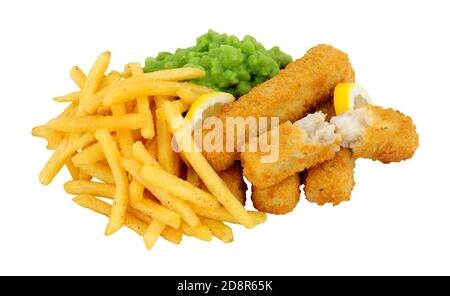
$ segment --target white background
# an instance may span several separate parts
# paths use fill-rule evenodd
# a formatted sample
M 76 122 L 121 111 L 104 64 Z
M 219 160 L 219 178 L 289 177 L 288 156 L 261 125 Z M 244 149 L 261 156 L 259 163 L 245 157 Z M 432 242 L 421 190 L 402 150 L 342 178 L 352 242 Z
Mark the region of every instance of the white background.
M 449 9 L 446 1 L 310 1 L 226 1 L 0 1 L 0 89 L 1 109 L 0 274 L 71 274 L 94 275 L 104 274 L 151 275 L 278 275 L 391 274 L 450 274 L 450 222 L 448 113 L 450 109 L 448 85 L 450 78 Z M 79 64 L 86 72 L 101 51 L 112 50 L 112 68 L 120 71 L 127 62 L 140 61 L 158 52 L 192 45 L 196 37 L 210 29 L 239 36 L 252 35 L 268 47 L 278 45 L 295 58 L 301 57 L 307 49 L 319 43 L 327 43 L 348 52 L 356 73 L 356 81 L 367 89 L 377 104 L 398 109 L 413 117 L 420 134 L 420 146 L 414 158 L 406 162 L 387 165 L 366 160 L 357 160 L 356 183 L 351 202 L 335 207 L 320 207 L 302 200 L 294 212 L 284 216 L 270 216 L 267 222 L 253 230 L 234 227 L 235 242 L 227 245 L 215 240 L 210 244 L 187 238 L 178 247 L 161 239 L 153 250 L 148 253 L 139 237 L 125 229 L 110 237 L 102 236 L 107 219 L 75 205 L 61 187 L 68 175 L 65 171 L 47 188 L 38 183 L 38 173 L 50 154 L 42 140 L 30 137 L 31 128 L 46 121 L 60 112 L 62 107 L 50 99 L 77 89 L 68 76 L 71 66 Z

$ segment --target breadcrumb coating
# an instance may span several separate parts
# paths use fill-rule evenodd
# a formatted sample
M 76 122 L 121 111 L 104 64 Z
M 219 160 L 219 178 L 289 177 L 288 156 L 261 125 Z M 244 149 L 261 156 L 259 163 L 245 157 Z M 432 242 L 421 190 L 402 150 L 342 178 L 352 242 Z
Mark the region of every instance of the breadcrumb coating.
M 348 123 L 342 124 L 341 116 L 334 117 L 330 120 L 336 127 L 337 132 L 342 134 L 343 143 L 347 143 L 352 150 L 355 158 L 366 158 L 380 161 L 384 163 L 397 162 L 411 158 L 414 154 L 419 144 L 419 137 L 412 119 L 398 111 L 371 105 L 351 112 L 363 114 L 364 122 L 357 122 L 353 123 L 360 126 L 357 135 L 351 135 L 349 140 L 344 139 L 350 137 L 345 135 Z M 356 121 L 362 116 L 355 116 Z M 346 116 L 345 112 L 342 116 Z
M 279 133 L 274 133 L 273 137 L 271 132 L 261 135 L 259 141 L 266 143 L 273 143 L 272 141 L 278 142 L 278 161 L 264 163 L 264 158 L 267 154 L 259 150 L 255 152 L 249 152 L 248 149 L 240 154 L 245 177 L 255 186 L 260 189 L 269 187 L 279 183 L 286 178 L 298 172 L 302 171 L 326 160 L 332 159 L 339 150 L 340 138 L 336 137 L 331 143 L 311 142 L 303 129 L 295 126 L 289 121 L 279 125 Z
M 343 52 L 328 45 L 317 45 L 309 50 L 303 57 L 291 63 L 276 76 L 254 88 L 248 93 L 232 103 L 224 106 L 218 117 L 224 122 L 226 117 L 253 117 L 257 118 L 264 117 L 278 117 L 280 123 L 287 121 L 294 121 L 305 116 L 313 107 L 327 100 L 332 96 L 335 86 L 341 82 L 354 82 L 354 72 L 347 55 Z M 205 152 L 206 157 L 217 172 L 229 167 L 234 161 L 239 159 L 239 152 Z M 224 128 L 224 140 L 226 138 Z
M 354 174 L 355 160 L 350 149 L 344 148 L 338 152 L 334 158 L 319 164 L 309 169 L 306 174 L 304 191 L 307 200 L 321 205 L 328 203 L 332 203 L 333 205 L 337 205 L 343 201 L 347 201 L 350 200 L 352 190 L 355 184 L 354 179 Z
M 264 189 L 260 189 L 255 187 L 252 188 L 252 196 L 253 206 L 260 211 L 272 214 L 286 214 L 292 211 L 298 203 L 300 198 L 300 178 L 298 173 L 297 173 L 285 179 L 279 183 Z

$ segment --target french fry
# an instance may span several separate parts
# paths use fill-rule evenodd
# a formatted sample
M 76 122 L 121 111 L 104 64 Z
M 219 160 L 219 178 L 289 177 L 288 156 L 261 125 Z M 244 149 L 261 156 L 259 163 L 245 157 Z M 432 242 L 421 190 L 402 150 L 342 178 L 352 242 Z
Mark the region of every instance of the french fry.
M 193 167 L 187 166 L 187 171 L 186 180 L 192 184 L 193 186 L 198 187 L 200 184 L 200 180 L 197 174 L 192 168 Z
M 77 114 L 79 116 L 88 114 L 88 110 L 90 105 L 90 99 L 98 90 L 103 79 L 106 70 L 109 64 L 111 53 L 109 52 L 105 52 L 100 54 L 91 70 L 90 71 L 82 88 L 81 93 L 79 99 L 79 104 Z
M 79 195 L 91 195 L 99 197 L 104 197 L 113 199 L 116 189 L 114 185 L 103 183 L 89 181 L 73 180 L 65 183 L 64 185 L 64 189 L 68 194 Z
M 195 187 L 188 182 L 170 174 L 160 168 L 151 165 L 145 164 L 140 171 L 142 178 L 153 188 L 157 188 L 170 194 L 196 205 L 200 207 L 213 209 L 219 207 L 219 203 L 216 198 L 207 192 Z
M 168 226 L 166 226 L 161 234 L 162 237 L 167 240 L 175 244 L 180 244 L 182 240 L 182 232 L 178 229 L 173 228 Z
M 120 81 L 121 77 L 121 73 L 117 71 L 112 71 L 108 73 L 109 74 L 105 76 L 104 79 L 103 87 L 110 86 L 108 85 L 113 85 L 118 82 Z
M 90 195 L 80 195 L 73 198 L 73 201 L 80 206 L 94 211 L 105 216 L 110 216 L 112 211 L 112 206 L 106 202 L 102 201 L 95 197 Z M 146 223 L 130 214 L 125 213 L 124 225 L 132 230 L 142 236 L 144 235 L 147 228 L 148 227 Z
M 81 93 L 80 91 L 76 91 L 71 93 L 70 93 L 64 96 L 55 97 L 52 99 L 56 102 L 78 102 Z
M 151 80 L 140 80 L 136 81 L 127 81 L 127 83 L 120 83 L 104 92 L 95 95 L 95 102 L 104 95 L 102 102 L 106 107 L 114 104 L 126 102 L 138 97 L 145 96 L 167 96 L 176 97 L 179 89 L 184 88 L 195 88 L 192 84 L 184 82 L 161 81 Z
M 78 168 L 74 165 L 71 158 L 68 158 L 65 163 L 65 165 L 67 168 L 72 178 L 72 179 L 77 180 L 79 178 L 79 174 L 80 172 Z
M 63 110 L 56 118 L 62 118 L 66 117 L 73 116 L 76 114 L 78 106 L 78 102 L 73 102 Z
M 50 150 L 56 149 L 56 148 L 62 140 L 64 136 L 62 133 L 50 128 L 49 129 L 46 125 L 43 125 L 35 127 L 32 130 L 32 135 L 36 137 L 40 137 L 45 139 L 46 141 L 47 139 L 47 149 L 52 149 Z
M 178 229 L 168 226 L 166 226 L 162 232 L 161 235 L 163 238 L 175 244 L 180 244 L 182 240 L 182 232 Z M 147 224 L 151 224 L 152 218 L 138 210 L 130 207 L 128 209 L 128 213 L 143 221 Z
M 189 106 L 193 104 L 196 99 L 200 96 L 200 94 L 194 91 L 189 88 L 182 88 L 177 91 L 177 95 L 185 104 L 189 105 Z
M 140 173 L 142 166 L 138 161 L 127 159 L 122 159 L 122 165 L 134 178 L 151 192 L 163 205 L 172 210 L 178 213 L 182 219 L 192 227 L 196 227 L 201 224 L 200 220 L 190 206 L 185 202 L 179 199 L 156 188 L 154 188 L 143 179 Z
M 107 106 L 101 106 L 99 107 L 98 107 L 96 111 L 96 115 L 107 116 L 111 116 L 112 114 L 111 107 Z
M 186 68 L 169 69 L 156 71 L 144 74 L 140 79 L 145 80 L 151 80 L 172 81 L 180 81 L 187 80 L 204 77 L 206 73 L 203 70 L 195 68 L 185 67 Z M 128 78 L 133 75 L 132 70 L 135 65 L 140 67 L 140 63 L 130 63 L 125 66 L 122 76 L 124 78 Z
M 206 241 L 211 241 L 212 239 L 212 234 L 209 228 L 205 225 L 201 224 L 197 227 L 193 227 L 183 221 L 181 221 L 180 226 L 180 230 L 185 234 L 189 236 L 195 237 L 201 240 Z
M 135 64 L 133 63 L 128 63 L 130 64 L 126 64 L 122 73 L 121 72 L 121 77 L 125 79 L 130 78 L 132 76 L 132 72 L 130 66 L 131 64 Z M 135 63 L 138 64 L 139 66 L 139 63 Z
M 80 166 L 80 170 L 91 176 L 104 182 L 110 184 L 115 184 L 115 182 L 111 171 L 109 167 L 107 165 L 97 162 L 99 163 L 88 164 L 82 165 Z
M 116 133 L 119 145 L 121 151 L 125 157 L 131 157 L 131 147 L 134 141 L 133 135 L 129 129 L 121 129 L 116 131 Z M 125 106 L 122 102 L 121 104 L 116 104 L 111 106 L 111 108 L 113 116 L 125 116 L 127 112 Z
M 190 105 L 186 104 L 183 100 L 175 100 L 171 102 L 177 110 L 181 113 L 183 113 L 189 110 Z
M 157 139 L 155 138 L 151 140 L 146 140 L 145 143 L 145 147 L 148 152 L 155 160 L 157 157 Z
M 140 141 L 136 142 L 132 145 L 132 156 L 137 160 L 142 163 L 151 165 L 159 167 L 161 167 L 157 161 L 153 158 L 151 154 L 145 147 Z
M 154 245 L 161 234 L 165 227 L 165 224 L 159 220 L 153 219 L 146 230 L 144 236 L 143 235 L 144 242 L 148 250 L 150 250 Z
M 48 123 L 48 127 L 64 132 L 82 132 L 91 131 L 93 132 L 99 129 L 105 129 L 110 131 L 114 131 L 126 129 L 139 129 L 146 123 L 146 119 L 142 115 L 136 114 L 127 114 L 120 116 L 97 116 L 93 115 L 89 116 L 78 116 L 58 118 L 53 119 Z
M 130 198 L 131 206 L 136 209 L 155 219 L 157 219 L 175 228 L 179 228 L 180 219 L 180 215 L 160 205 L 153 201 L 148 199 L 144 199 L 143 195 L 144 191 L 144 186 L 139 183 L 134 177 L 130 183 Z
M 184 68 L 171 69 L 155 71 L 156 72 L 145 73 L 141 79 L 146 80 L 151 80 L 172 81 L 182 81 L 187 80 L 204 77 L 206 75 L 205 71 L 197 68 L 184 67 Z
M 70 74 L 70 76 L 71 78 L 77 86 L 81 89 L 84 87 L 86 80 L 86 76 L 84 72 L 77 66 L 75 66 L 71 69 Z
M 100 54 L 87 76 L 76 66 L 71 69 L 70 76 L 80 89 L 52 100 L 71 103 L 59 115 L 46 124 L 33 128 L 31 135 L 47 139 L 47 148 L 54 151 L 39 175 L 41 184 L 49 184 L 64 165 L 73 179 L 64 184 L 64 189 L 68 194 L 77 195 L 73 200 L 79 205 L 109 217 L 109 221 L 105 231 L 106 236 L 114 233 L 124 225 L 141 235 L 147 248 L 151 250 L 160 236 L 178 245 L 181 241 L 183 234 L 207 241 L 214 236 L 225 242 L 233 242 L 233 232 L 224 222 L 240 224 L 250 228 L 265 221 L 265 213 L 247 211 L 239 204 L 225 184 L 195 146 L 195 142 L 183 140 L 192 140 L 192 135 L 182 126 L 170 125 L 175 121 L 187 123 L 181 116 L 199 96 L 215 90 L 185 81 L 205 76 L 205 71 L 194 68 L 181 68 L 144 73 L 139 63 L 128 63 L 122 73 L 111 71 L 105 75 L 110 61 L 110 51 Z M 112 205 L 103 201 L 97 197 L 112 199 Z
M 148 139 L 152 139 L 155 135 L 155 130 L 153 117 L 150 108 L 149 102 L 149 98 L 145 96 L 137 97 L 137 107 L 138 113 L 146 117 L 148 122 L 141 128 L 141 133 L 144 138 Z M 129 64 L 133 77 L 138 77 L 143 75 L 143 71 L 141 67 L 138 63 Z
M 109 131 L 100 129 L 95 132 L 95 137 L 101 146 L 106 159 L 111 169 L 116 187 L 112 209 L 109 223 L 105 232 L 106 235 L 110 235 L 118 230 L 124 225 L 129 199 L 129 192 L 128 177 L 126 172 L 121 165 L 120 158 L 120 152 L 114 140 Z
M 193 86 L 192 86 L 181 88 L 177 91 L 177 96 L 185 103 L 189 106 L 192 105 L 195 100 L 201 95 L 208 93 L 214 92 L 214 90 L 203 86 L 197 85 Z
M 215 220 L 202 217 L 201 220 L 203 224 L 207 226 L 210 230 L 213 236 L 217 237 L 220 240 L 226 243 L 229 243 L 233 241 L 233 233 L 231 228 L 222 222 Z
M 130 200 L 131 204 L 133 204 L 140 201 L 144 198 L 143 195 L 145 189 L 143 185 L 139 183 L 136 179 L 132 178 L 131 182 L 130 180 L 129 188 Z
M 196 145 L 189 131 L 182 126 L 176 126 L 172 124 L 175 120 L 179 120 L 181 116 L 179 112 L 169 103 L 165 102 L 162 107 L 166 116 L 167 123 L 170 128 L 172 133 L 176 139 L 183 154 L 208 189 L 231 214 L 243 225 L 248 228 L 252 228 L 255 226 L 253 221 L 248 213 L 243 206 L 231 192 L 208 162 L 204 156 L 194 145 Z
M 187 87 L 188 88 L 192 91 L 193 91 L 202 95 L 203 94 L 205 94 L 210 93 L 216 91 L 212 89 L 205 86 L 200 85 L 196 84 L 188 84 Z
M 157 109 L 156 114 L 157 145 L 157 158 L 159 163 L 163 169 L 175 176 L 179 176 L 180 170 L 180 156 L 176 153 L 172 147 L 172 137 L 169 130 L 165 116 L 162 110 Z M 165 97 L 155 97 L 156 108 L 159 108 L 164 102 L 171 101 L 171 98 Z
M 148 184 L 153 184 L 154 187 L 159 187 L 160 190 L 165 191 L 187 201 L 202 207 L 209 208 L 216 208 L 220 205 L 214 196 L 202 190 L 197 188 L 188 182 L 168 173 L 161 169 L 157 161 L 150 155 L 141 142 L 135 142 L 132 147 L 132 153 L 134 158 L 143 163 L 145 163 L 144 167 L 140 170 L 141 177 L 145 179 Z
M 227 211 L 224 207 L 220 207 L 216 209 L 210 210 L 197 207 L 193 207 L 195 212 L 199 215 L 206 218 L 214 219 L 214 220 L 227 222 L 235 224 L 241 224 L 236 218 Z M 266 221 L 267 217 L 266 213 L 254 211 L 247 211 L 248 215 L 250 216 L 253 221 L 253 225 L 258 225 Z
M 83 172 L 80 168 L 79 173 L 77 180 L 86 181 L 90 181 L 92 178 L 92 176 L 84 172 Z
M 105 157 L 103 153 L 103 151 L 99 143 L 97 142 L 87 147 L 80 152 L 75 155 L 72 159 L 74 165 L 78 167 L 88 164 L 92 164 L 104 159 L 105 159 Z
M 72 141 L 64 141 L 59 144 L 65 146 L 58 146 L 44 167 L 39 176 L 41 184 L 46 185 L 50 184 L 56 175 L 61 169 L 65 163 L 68 158 L 77 151 L 82 148 L 88 145 L 94 141 L 94 136 L 90 133 L 85 133 L 80 137 Z
M 170 69 L 161 70 L 147 73 L 138 78 L 140 80 L 150 80 L 171 81 L 182 81 L 187 80 L 204 77 L 207 74 L 202 70 L 197 68 L 187 67 L 182 68 Z M 132 76 L 133 66 L 137 65 L 140 67 L 140 63 L 130 63 L 125 66 L 124 72 L 122 74 L 122 78 L 128 78 Z
M 177 213 L 151 200 L 145 199 L 136 202 L 132 202 L 131 205 L 134 208 L 144 213 L 154 219 L 156 219 L 174 228 L 178 228 L 180 223 L 180 215 Z

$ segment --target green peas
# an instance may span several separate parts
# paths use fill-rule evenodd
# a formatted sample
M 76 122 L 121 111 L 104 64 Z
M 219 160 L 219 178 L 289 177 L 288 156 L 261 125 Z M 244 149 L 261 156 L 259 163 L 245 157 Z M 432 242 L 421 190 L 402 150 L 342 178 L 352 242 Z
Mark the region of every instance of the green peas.
M 224 34 L 220 34 L 210 29 L 207 33 L 197 38 L 195 46 L 183 49 L 177 49 L 174 54 L 167 52 L 160 52 L 155 58 L 150 57 L 145 60 L 144 72 L 150 72 L 165 69 L 181 67 L 195 67 L 204 69 L 206 73 L 205 77 L 193 80 L 193 82 L 218 90 L 229 92 L 236 96 L 240 96 L 246 93 L 253 87 L 278 74 L 281 68 L 283 68 L 292 61 L 291 57 L 280 50 L 277 46 L 267 50 L 254 37 L 247 35 L 241 41 L 235 36 Z

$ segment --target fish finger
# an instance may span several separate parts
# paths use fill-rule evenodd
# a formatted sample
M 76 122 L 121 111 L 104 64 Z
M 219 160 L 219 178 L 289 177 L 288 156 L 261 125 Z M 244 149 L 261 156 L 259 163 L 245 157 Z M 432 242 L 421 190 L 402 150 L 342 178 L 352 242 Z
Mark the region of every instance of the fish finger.
M 414 154 L 419 144 L 419 138 L 414 123 L 410 117 L 392 109 L 386 109 L 377 106 L 369 105 L 352 111 L 351 111 L 332 118 L 330 122 L 335 125 L 337 133 L 341 135 L 343 147 L 351 148 L 355 158 L 366 158 L 380 161 L 384 163 L 397 162 L 411 158 Z
M 252 196 L 253 206 L 260 211 L 272 214 L 286 214 L 292 211 L 298 203 L 300 198 L 300 178 L 298 173 L 295 174 L 272 186 L 262 189 L 254 187 L 252 189 Z
M 333 158 L 340 148 L 340 137 L 334 131 L 335 127 L 325 121 L 325 115 L 320 112 L 309 115 L 299 120 L 293 124 L 289 121 L 285 122 L 276 129 L 273 129 L 257 138 L 253 138 L 247 145 L 250 146 L 241 153 L 241 160 L 246 178 L 255 186 L 262 189 L 276 184 L 295 173 L 300 172 L 322 162 Z M 255 142 L 275 144 L 273 149 L 278 149 L 278 157 L 274 159 L 268 159 L 268 152 L 263 152 L 260 144 L 255 152 L 250 151 L 251 146 L 255 146 Z
M 276 76 L 254 88 L 248 93 L 232 103 L 224 106 L 218 116 L 225 127 L 226 118 L 250 118 L 275 117 L 279 119 L 279 123 L 298 120 L 306 115 L 312 107 L 330 98 L 336 85 L 341 82 L 354 82 L 354 73 L 347 54 L 328 45 L 317 45 L 309 50 L 303 57 L 291 63 Z M 223 129 L 223 151 L 204 152 L 206 157 L 217 172 L 226 169 L 235 161 L 239 159 L 238 146 L 237 140 L 230 134 L 231 139 L 226 138 L 226 128 Z M 227 152 L 226 145 L 228 141 L 233 141 L 230 146 L 234 146 L 233 152 Z

